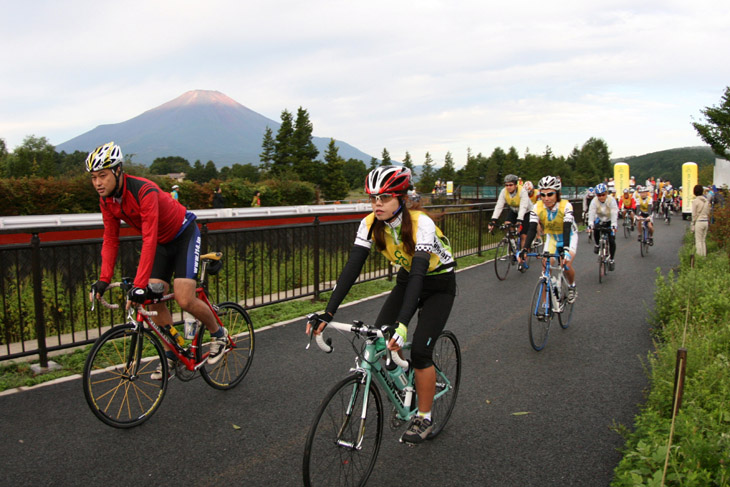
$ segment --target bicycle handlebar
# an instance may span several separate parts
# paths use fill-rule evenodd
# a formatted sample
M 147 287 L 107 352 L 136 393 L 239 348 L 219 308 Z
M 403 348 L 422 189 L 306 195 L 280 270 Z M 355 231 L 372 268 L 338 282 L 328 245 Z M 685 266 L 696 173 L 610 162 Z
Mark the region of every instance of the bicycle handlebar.
M 327 324 L 343 332 L 352 332 L 361 335 L 381 338 L 385 338 L 383 331 L 377 328 L 371 326 L 350 324 L 332 321 Z M 322 333 L 315 335 L 315 339 L 319 348 L 330 354 L 333 350 L 330 339 L 325 340 Z M 409 369 L 409 364 L 407 360 L 402 359 L 397 353 L 392 353 L 386 347 L 386 352 L 388 360 L 392 360 L 399 366 L 405 370 Z M 312 330 L 318 325 L 312 325 Z
M 138 305 L 136 311 L 143 315 L 150 317 L 157 316 L 158 313 L 155 311 L 149 311 L 145 309 L 142 305 Z M 109 303 L 102 295 L 98 299 L 105 308 L 112 309 L 119 309 L 120 305 L 116 304 Z M 117 287 L 123 288 L 127 285 L 121 282 L 115 282 L 108 285 L 106 289 L 111 289 Z M 171 294 L 165 295 L 161 299 L 171 298 L 175 294 Z
M 554 254 L 548 253 L 550 252 L 537 253 L 531 252 L 533 253 L 526 253 L 525 256 L 531 257 L 548 258 L 552 258 L 561 259 L 562 257 L 561 255 L 556 253 Z M 570 270 L 570 268 L 567 264 L 564 266 L 565 270 Z

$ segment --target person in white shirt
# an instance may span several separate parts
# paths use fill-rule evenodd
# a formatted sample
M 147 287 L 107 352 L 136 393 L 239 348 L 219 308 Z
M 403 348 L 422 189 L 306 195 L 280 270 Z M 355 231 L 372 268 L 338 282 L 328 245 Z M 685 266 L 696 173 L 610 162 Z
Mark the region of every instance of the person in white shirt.
M 618 215 L 618 205 L 614 197 L 608 194 L 608 189 L 606 185 L 602 183 L 595 187 L 596 195 L 589 207 L 589 231 L 593 234 L 594 246 L 594 253 L 598 254 L 601 232 L 607 232 L 609 241 L 609 270 L 614 270 L 615 264 L 615 254 L 616 250 L 615 231 L 617 227 Z

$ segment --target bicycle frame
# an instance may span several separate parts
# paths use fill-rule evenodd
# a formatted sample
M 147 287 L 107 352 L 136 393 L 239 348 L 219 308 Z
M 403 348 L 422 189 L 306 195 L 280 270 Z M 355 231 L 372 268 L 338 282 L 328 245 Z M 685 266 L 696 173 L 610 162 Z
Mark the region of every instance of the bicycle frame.
M 552 269 L 553 265 L 551 263 L 552 259 L 560 259 L 559 254 L 550 254 L 546 252 L 542 254 L 534 253 L 527 253 L 526 256 L 539 257 L 543 258 L 545 262 L 545 266 L 539 280 L 547 282 L 547 288 L 549 297 L 542 295 L 542 288 L 540 291 L 536 305 L 539 308 L 533 309 L 533 314 L 537 315 L 540 308 L 539 307 L 543 307 L 546 315 L 552 312 L 562 312 L 562 309 L 554 309 L 552 301 L 555 291 L 555 287 L 552 281 Z M 556 275 L 559 287 L 564 278 L 564 269 L 558 265 L 558 274 Z
M 151 319 L 151 315 L 145 311 L 144 307 L 150 304 L 166 302 L 174 298 L 174 293 L 171 293 L 158 300 L 148 300 L 142 306 L 137 308 L 134 321 L 137 326 L 144 324 L 151 328 L 160 339 L 168 348 L 189 371 L 196 371 L 206 363 L 208 355 L 204 355 L 203 359 L 199 363 L 195 359 L 195 351 L 204 344 L 201 343 L 203 335 L 202 330 L 198 330 L 188 349 L 183 348 L 176 341 L 169 338 L 165 331 Z M 205 303 L 210 309 L 219 325 L 223 327 L 215 307 L 209 301 L 203 285 L 196 289 L 196 296 Z M 229 339 L 229 346 L 234 349 L 236 345 Z M 201 329 L 204 325 L 201 322 Z
M 339 446 L 360 449 L 364 436 L 364 424 L 370 396 L 369 390 L 373 385 L 373 380 L 384 391 L 389 402 L 394 406 L 398 419 L 408 421 L 417 413 L 416 396 L 413 367 L 409 367 L 407 373 L 408 382 L 401 391 L 392 380 L 388 371 L 384 366 L 383 360 L 389 352 L 386 348 L 385 341 L 382 337 L 382 332 L 376 329 L 363 326 L 359 327 L 342 323 L 330 322 L 328 326 L 333 326 L 339 330 L 353 332 L 360 336 L 366 336 L 366 345 L 362 355 L 357 355 L 355 367 L 349 370 L 361 375 L 365 387 L 363 391 L 364 396 L 362 410 L 360 415 L 361 425 L 356 443 L 343 441 L 340 436 L 346 429 L 347 424 L 350 420 L 357 397 L 355 387 L 346 410 L 346 422 L 341 426 L 337 440 Z M 441 391 L 437 391 L 434 397 L 434 402 L 453 388 L 451 382 L 438 367 L 435 367 L 437 384 L 440 381 L 446 385 Z M 406 342 L 402 348 L 406 350 L 411 349 L 411 342 Z M 322 344 L 318 341 L 321 349 Z

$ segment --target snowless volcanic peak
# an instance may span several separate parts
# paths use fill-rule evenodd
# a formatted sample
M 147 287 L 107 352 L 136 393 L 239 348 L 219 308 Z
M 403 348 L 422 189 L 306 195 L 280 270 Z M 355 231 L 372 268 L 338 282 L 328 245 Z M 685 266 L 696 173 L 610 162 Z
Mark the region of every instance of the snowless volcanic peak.
M 240 104 L 234 100 L 219 91 L 207 90 L 191 90 L 164 104 L 160 107 L 170 108 L 188 105 L 208 105 L 215 104 L 231 106 L 239 106 Z

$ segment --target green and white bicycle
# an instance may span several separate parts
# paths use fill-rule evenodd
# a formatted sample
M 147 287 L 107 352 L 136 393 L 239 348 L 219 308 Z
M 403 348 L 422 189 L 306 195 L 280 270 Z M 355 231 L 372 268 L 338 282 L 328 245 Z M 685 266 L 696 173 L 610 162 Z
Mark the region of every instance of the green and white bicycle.
M 303 461 L 303 481 L 306 486 L 364 485 L 374 468 L 382 438 L 385 405 L 382 398 L 383 392 L 391 405 L 389 423 L 392 430 L 398 429 L 417 413 L 417 399 L 415 390 L 413 368 L 397 354 L 392 354 L 386 349 L 387 332 L 356 320 L 353 324 L 330 322 L 326 328 L 352 334 L 351 342 L 357 354 L 354 367 L 349 375 L 331 389 L 319 406 L 307 437 Z M 436 372 L 436 390 L 432 412 L 435 427 L 429 438 L 433 438 L 443 430 L 453 410 L 459 389 L 461 369 L 461 354 L 458 341 L 452 332 L 445 330 L 436 340 L 433 356 Z M 332 352 L 331 338 L 325 341 L 320 333 L 316 338 L 318 346 L 326 352 Z M 397 366 L 394 371 L 389 370 L 391 359 Z M 402 349 L 409 350 L 412 344 L 408 341 Z M 308 322 L 315 316 L 309 315 Z M 357 340 L 362 340 L 358 347 Z

